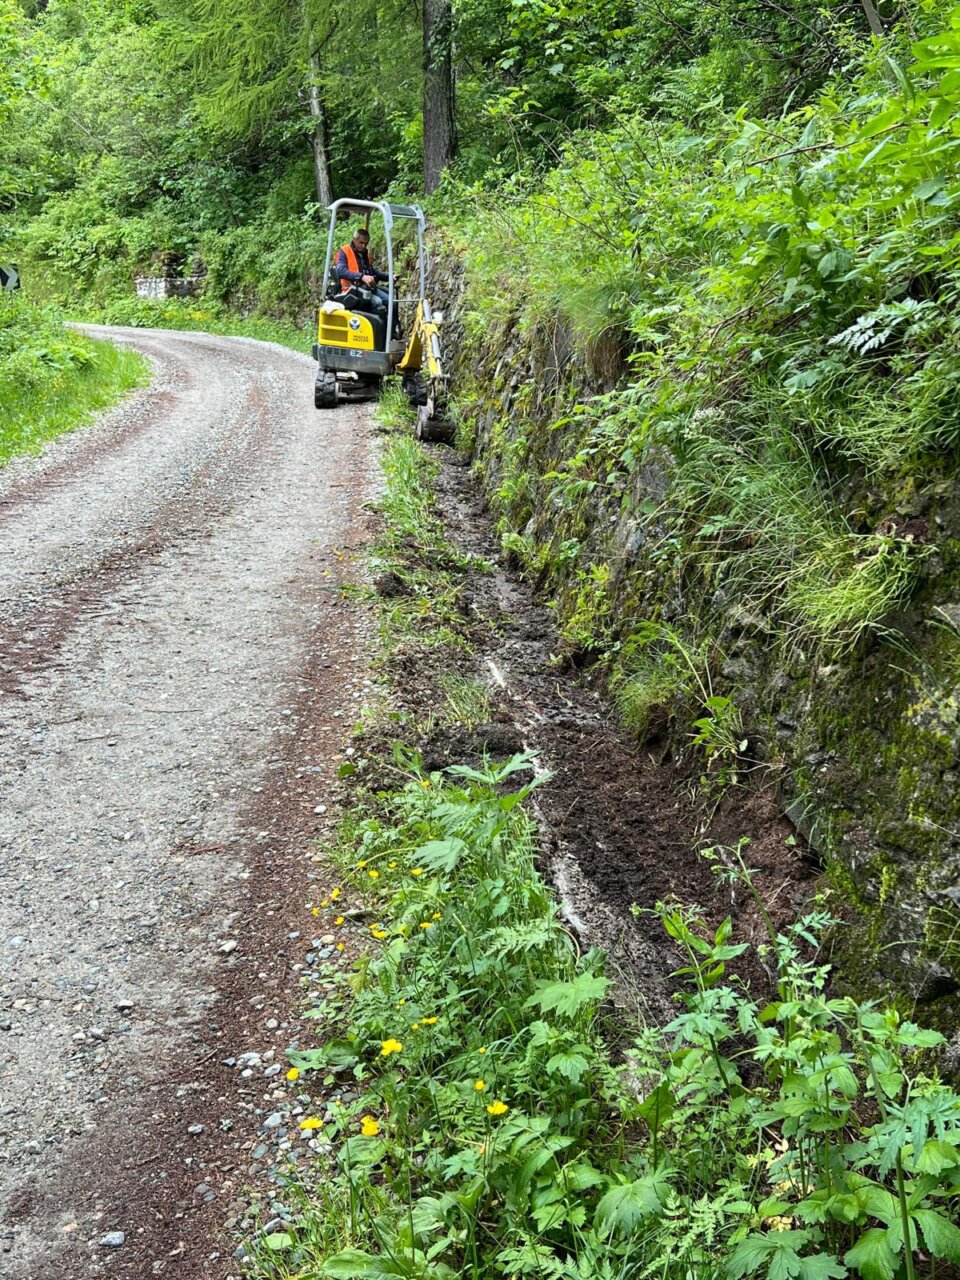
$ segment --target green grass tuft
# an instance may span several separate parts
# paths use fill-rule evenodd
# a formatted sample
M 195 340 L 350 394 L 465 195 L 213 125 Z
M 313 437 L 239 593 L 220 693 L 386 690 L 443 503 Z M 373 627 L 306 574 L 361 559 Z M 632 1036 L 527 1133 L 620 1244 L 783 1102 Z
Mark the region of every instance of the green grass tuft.
M 149 381 L 149 364 L 140 354 L 63 331 L 58 334 L 55 322 L 45 318 L 43 328 L 54 336 L 51 344 L 39 351 L 20 344 L 7 356 L 0 346 L 0 465 L 19 453 L 38 452 L 49 439 L 86 424 L 100 411 L 115 403 L 128 391 Z

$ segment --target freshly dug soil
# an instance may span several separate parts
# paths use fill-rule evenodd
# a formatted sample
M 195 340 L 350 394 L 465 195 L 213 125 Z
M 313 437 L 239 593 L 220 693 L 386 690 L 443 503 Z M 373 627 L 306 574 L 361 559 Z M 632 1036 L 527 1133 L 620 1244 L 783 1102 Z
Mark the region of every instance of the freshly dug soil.
M 558 670 L 551 656 L 560 649 L 551 611 L 505 563 L 476 483 L 455 453 L 443 449 L 437 502 L 456 547 L 496 565 L 495 573 L 468 572 L 461 588 L 475 616 L 473 673 L 486 680 L 494 703 L 492 722 L 470 731 L 443 727 L 422 745 L 425 766 L 436 769 L 465 759 L 502 758 L 528 748 L 552 777 L 536 794 L 544 838 L 545 868 L 583 945 L 608 948 L 621 1000 L 639 1004 L 645 1017 L 666 1020 L 675 1012 L 673 971 L 686 962 L 674 950 L 654 912 L 658 903 L 678 902 L 698 911 L 713 929 L 729 914 L 734 922 L 734 941 L 765 942 L 767 929 L 747 888 L 720 877 L 698 851 L 709 846 L 733 846 L 746 837 L 745 857 L 758 892 L 777 928 L 795 917 L 815 890 L 816 872 L 790 822 L 780 813 L 774 776 L 761 772 L 711 802 L 700 793 L 696 776 L 623 730 L 609 701 L 579 674 Z M 453 655 L 436 654 L 394 662 L 391 673 L 406 709 L 421 714 L 443 702 L 436 681 L 449 667 Z M 751 994 L 764 999 L 771 979 L 751 950 L 730 967 Z

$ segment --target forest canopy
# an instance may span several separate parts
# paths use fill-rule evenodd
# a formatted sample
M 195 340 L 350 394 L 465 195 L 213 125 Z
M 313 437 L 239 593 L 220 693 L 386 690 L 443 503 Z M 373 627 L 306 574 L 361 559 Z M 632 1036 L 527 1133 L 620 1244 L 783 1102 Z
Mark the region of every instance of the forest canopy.
M 304 263 L 318 254 L 316 206 L 334 197 L 471 193 L 543 175 L 579 136 L 639 117 L 696 128 L 732 114 L 770 119 L 803 109 L 833 77 L 844 78 L 871 47 L 871 24 L 881 23 L 906 43 L 933 22 L 934 5 L 874 9 L 872 0 L 720 0 L 713 4 L 651 0 L 391 0 L 230 0 L 53 0 L 45 4 L 0 0 L 0 254 L 28 260 L 53 293 L 105 297 L 129 288 L 131 276 L 150 267 L 186 271 L 198 254 L 214 288 L 224 296 L 269 277 L 264 303 L 285 304 L 304 287 Z

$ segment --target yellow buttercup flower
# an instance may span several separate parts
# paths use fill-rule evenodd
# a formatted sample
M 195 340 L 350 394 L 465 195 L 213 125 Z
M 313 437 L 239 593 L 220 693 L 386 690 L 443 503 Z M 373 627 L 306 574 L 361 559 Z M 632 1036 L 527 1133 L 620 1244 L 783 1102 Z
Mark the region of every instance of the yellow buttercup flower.
M 425 788 L 429 788 L 431 784 L 429 780 L 421 780 L 421 785 Z
M 330 895 L 331 900 L 336 900 L 340 897 L 341 893 L 341 889 L 338 887 L 331 890 Z
M 481 1055 L 486 1055 L 487 1051 L 486 1047 L 480 1047 L 477 1052 Z
M 420 1019 L 424 1025 L 434 1025 L 438 1020 L 437 1015 L 432 1017 L 427 1017 Z
M 286 1074 L 286 1079 L 292 1082 L 298 1080 L 300 1073 L 296 1067 L 291 1067 Z
M 428 921 L 426 922 L 420 922 L 420 929 L 426 930 L 432 928 L 433 921 Z
M 364 1115 L 361 1121 L 361 1132 L 364 1137 L 374 1137 L 379 1133 L 380 1129 L 379 1124 L 372 1116 Z
M 335 926 L 342 926 L 345 922 L 345 917 L 341 915 L 336 917 L 334 922 Z
M 403 1043 L 393 1038 L 389 1038 L 381 1043 L 381 1056 L 387 1057 L 395 1053 L 400 1053 L 403 1049 Z
M 398 1007 L 402 1007 L 403 1006 L 407 1003 L 406 998 L 401 998 L 398 1002 Z
M 366 868 L 367 864 L 366 860 L 360 860 L 356 865 L 357 869 L 361 869 Z
M 379 878 L 379 871 L 374 869 L 370 869 L 367 873 L 368 877 L 372 879 L 376 879 Z
M 411 1024 L 411 1029 L 414 1030 L 419 1030 L 421 1025 L 417 1022 L 415 1022 Z
M 490 1115 L 497 1117 L 504 1115 L 509 1109 L 508 1105 L 498 1099 L 487 1106 L 487 1110 Z
M 387 931 L 381 928 L 374 926 L 371 927 L 371 932 L 374 937 L 378 939 L 383 939 L 387 937 Z
M 417 877 L 422 876 L 423 872 L 422 868 L 414 868 L 411 872 L 411 876 Z
M 395 869 L 397 866 L 397 860 L 391 860 L 388 864 L 388 869 Z
M 485 1091 L 486 1087 L 485 1080 L 479 1079 L 475 1081 L 474 1087 L 475 1091 L 479 1093 Z
M 434 912 L 432 918 L 434 920 L 438 920 L 442 918 L 442 913 L 438 912 Z
M 335 949 L 338 951 L 343 951 L 344 949 L 344 944 L 342 943 L 337 943 Z
M 321 901 L 320 905 L 323 909 L 330 905 L 329 904 L 329 899 L 325 899 Z
M 323 1124 L 322 1120 L 316 1117 L 307 1117 L 300 1121 L 299 1128 L 302 1130 L 315 1130 L 321 1128 Z
M 321 910 L 317 907 L 311 908 L 311 915 L 315 917 L 319 916 Z

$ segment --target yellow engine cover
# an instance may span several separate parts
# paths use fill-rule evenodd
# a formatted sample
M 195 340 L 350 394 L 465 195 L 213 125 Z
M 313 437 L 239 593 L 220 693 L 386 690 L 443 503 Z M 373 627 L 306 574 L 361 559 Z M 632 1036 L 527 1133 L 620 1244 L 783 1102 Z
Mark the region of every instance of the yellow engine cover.
M 319 314 L 318 341 L 319 345 L 372 351 L 375 349 L 373 326 L 367 317 L 345 309 L 329 312 L 321 310 Z

